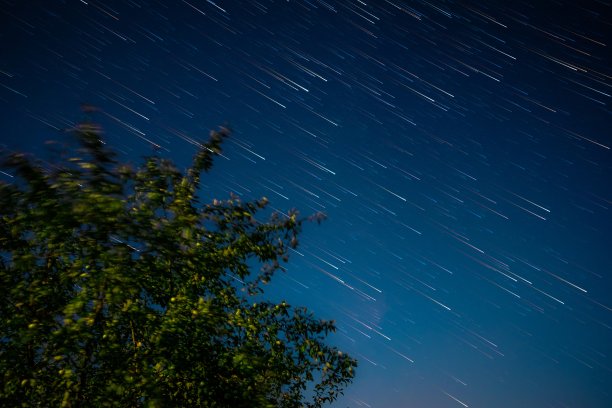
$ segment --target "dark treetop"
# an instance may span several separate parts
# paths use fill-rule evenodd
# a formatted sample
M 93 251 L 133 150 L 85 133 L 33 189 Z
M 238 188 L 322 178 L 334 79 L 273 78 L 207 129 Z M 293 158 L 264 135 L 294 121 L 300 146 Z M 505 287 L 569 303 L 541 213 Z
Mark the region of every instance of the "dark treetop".
M 86 122 L 73 130 L 81 146 L 63 162 L 51 163 L 46 169 L 23 154 L 11 154 L 5 166 L 18 180 L 0 185 L 0 282 L 4 291 L 0 306 L 0 371 L 2 375 L 1 406 L 124 407 L 200 406 L 205 407 L 318 407 L 337 398 L 354 374 L 355 361 L 324 342 L 326 335 L 335 330 L 333 322 L 315 319 L 305 308 L 292 308 L 284 301 L 278 304 L 261 300 L 262 287 L 287 259 L 289 248 L 297 248 L 297 235 L 302 223 L 295 211 L 286 215 L 272 214 L 271 221 L 262 221 L 259 213 L 268 205 L 266 199 L 243 203 L 238 197 L 200 205 L 197 197 L 201 175 L 212 167 L 212 156 L 221 153 L 221 140 L 229 135 L 227 128 L 211 132 L 210 141 L 202 144 L 185 175 L 168 160 L 153 156 L 135 169 L 115 162 L 100 138 L 100 127 Z M 259 273 L 250 271 L 252 265 L 263 264 Z

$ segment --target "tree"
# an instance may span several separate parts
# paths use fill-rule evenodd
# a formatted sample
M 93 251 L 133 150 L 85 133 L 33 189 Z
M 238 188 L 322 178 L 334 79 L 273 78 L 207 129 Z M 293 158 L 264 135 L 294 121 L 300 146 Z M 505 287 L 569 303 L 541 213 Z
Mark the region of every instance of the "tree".
M 223 141 L 230 133 L 225 127 L 211 133 L 209 141 L 201 144 L 190 168 L 183 173 L 169 160 L 154 155 L 137 168 L 117 162 L 115 154 L 101 141 L 101 127 L 87 121 L 71 130 L 79 144 L 74 157 L 50 165 L 21 154 L 5 155 L 5 169 L 18 180 L 0 184 L 0 372 L 0 406 L 129 407 L 193 406 L 210 407 L 319 407 L 336 399 L 353 379 L 356 361 L 325 342 L 327 334 L 334 331 L 334 322 L 317 319 L 304 308 L 261 300 L 262 287 L 287 260 L 289 247 L 295 247 L 303 221 L 296 212 L 269 215 L 266 198 L 246 203 L 235 196 L 202 204 L 197 200 L 201 176 L 209 171 Z M 264 266 L 256 273 L 250 271 L 255 264 Z

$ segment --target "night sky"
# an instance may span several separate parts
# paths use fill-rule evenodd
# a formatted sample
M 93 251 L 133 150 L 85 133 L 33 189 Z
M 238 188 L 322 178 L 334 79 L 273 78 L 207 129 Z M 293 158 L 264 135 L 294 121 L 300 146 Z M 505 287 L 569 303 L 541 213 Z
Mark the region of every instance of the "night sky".
M 307 226 L 284 274 L 278 273 L 266 292 L 270 298 L 307 306 L 322 318 L 335 319 L 339 330 L 330 340 L 360 360 L 356 380 L 335 407 L 612 407 L 612 232 L 611 201 L 612 6 L 608 0 L 563 1 L 249 0 L 182 0 L 62 1 L 0 0 L 0 145 L 45 156 L 45 140 L 66 140 L 63 131 L 82 119 L 81 102 L 101 108 L 94 119 L 104 125 L 106 142 L 130 162 L 152 153 L 171 158 L 184 168 L 209 130 L 227 122 L 234 131 L 202 190 L 202 199 L 226 198 L 231 191 L 247 200 L 266 196 L 280 212 L 296 207 L 305 215 L 324 210 L 329 220 Z

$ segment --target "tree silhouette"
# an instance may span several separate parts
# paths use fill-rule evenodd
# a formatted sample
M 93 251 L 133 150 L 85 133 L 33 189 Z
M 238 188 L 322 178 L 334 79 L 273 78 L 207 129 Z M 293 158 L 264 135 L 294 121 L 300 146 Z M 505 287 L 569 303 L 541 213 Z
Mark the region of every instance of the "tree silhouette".
M 287 260 L 288 248 L 296 246 L 303 219 L 294 211 L 267 219 L 266 198 L 246 203 L 234 196 L 204 204 L 197 201 L 201 177 L 211 169 L 214 156 L 220 153 L 223 140 L 231 134 L 226 127 L 211 132 L 209 141 L 201 144 L 188 171 L 182 172 L 169 160 L 154 155 L 135 168 L 118 162 L 114 153 L 102 142 L 100 127 L 88 121 L 71 130 L 80 144 L 68 159 L 52 164 L 39 162 L 23 154 L 5 155 L 4 168 L 15 177 L 10 183 L 0 183 L 0 356 L 0 406 L 127 407 L 197 406 L 208 407 L 319 407 L 336 399 L 352 380 L 357 361 L 324 342 L 334 327 L 333 322 L 317 319 L 304 308 L 261 300 L 262 287 Z M 255 263 L 262 266 L 258 272 L 250 271 Z

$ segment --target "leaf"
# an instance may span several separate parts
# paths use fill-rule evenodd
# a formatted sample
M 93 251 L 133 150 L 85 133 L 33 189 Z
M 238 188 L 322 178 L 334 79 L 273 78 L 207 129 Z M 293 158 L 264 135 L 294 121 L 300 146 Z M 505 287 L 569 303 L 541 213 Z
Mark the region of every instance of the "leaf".
M 28 155 L 16 154 L 6 160 L 6 171 L 16 176 L 13 185 L 0 184 L 0 283 L 4 291 L 0 301 L 0 370 L 3 374 L 3 385 L 0 389 L 0 406 L 87 406 L 320 407 L 324 401 L 333 401 L 354 376 L 356 361 L 323 342 L 334 324 L 316 318 L 305 309 L 267 302 L 261 294 L 264 286 L 282 266 L 290 246 L 295 246 L 303 222 L 296 211 L 291 211 L 289 220 L 274 214 L 268 221 L 261 221 L 256 213 L 267 206 L 267 198 L 244 203 L 236 196 L 199 205 L 198 189 L 201 173 L 209 171 L 229 132 L 225 127 L 211 133 L 211 137 L 195 155 L 192 167 L 183 175 L 170 160 L 152 156 L 136 167 L 115 161 L 116 154 L 104 145 L 100 126 L 86 122 L 71 131 L 81 144 L 73 158 L 43 167 Z

